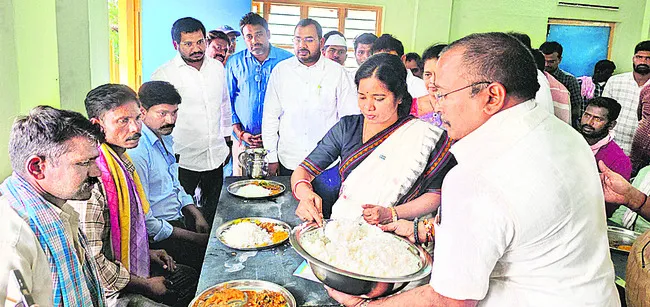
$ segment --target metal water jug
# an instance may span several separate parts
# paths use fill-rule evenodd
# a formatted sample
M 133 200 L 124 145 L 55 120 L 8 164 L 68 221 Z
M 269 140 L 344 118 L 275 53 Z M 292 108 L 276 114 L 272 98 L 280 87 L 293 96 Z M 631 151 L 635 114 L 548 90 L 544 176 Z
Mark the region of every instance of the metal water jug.
M 243 167 L 245 171 L 245 175 L 251 178 L 258 179 L 265 178 L 268 174 L 268 162 L 267 155 L 268 151 L 263 148 L 249 148 L 244 151 L 240 153 L 238 157 L 241 167 Z

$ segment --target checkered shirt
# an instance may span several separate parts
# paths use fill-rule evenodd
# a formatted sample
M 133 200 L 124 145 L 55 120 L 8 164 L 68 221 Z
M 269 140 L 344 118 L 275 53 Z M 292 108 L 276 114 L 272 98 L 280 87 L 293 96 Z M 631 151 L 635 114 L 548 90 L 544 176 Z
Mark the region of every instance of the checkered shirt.
M 638 122 L 637 112 L 641 87 L 635 81 L 632 72 L 615 75 L 611 77 L 606 84 L 602 96 L 612 98 L 621 104 L 622 108 L 615 127 L 614 126 L 615 139 L 616 143 L 622 148 L 626 155 L 630 155 L 633 138 L 635 132 L 638 126 Z

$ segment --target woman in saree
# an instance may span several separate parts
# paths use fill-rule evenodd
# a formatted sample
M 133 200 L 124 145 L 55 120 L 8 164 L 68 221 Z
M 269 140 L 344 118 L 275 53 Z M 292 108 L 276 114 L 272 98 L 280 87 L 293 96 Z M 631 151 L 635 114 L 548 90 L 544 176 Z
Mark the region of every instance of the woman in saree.
M 441 127 L 442 123 L 438 114 L 434 110 L 433 104 L 436 101 L 434 96 L 437 91 L 437 89 L 434 84 L 434 70 L 441 52 L 447 45 L 445 44 L 436 44 L 426 48 L 422 55 L 422 59 L 424 67 L 423 70 L 423 79 L 429 95 L 413 99 L 413 104 L 410 111 L 410 114 L 422 120 Z
M 397 56 L 389 54 L 376 54 L 361 65 L 355 76 L 358 93 L 358 105 L 362 114 L 343 117 L 324 137 L 294 172 L 291 179 L 293 194 L 300 201 L 295 213 L 302 221 L 313 221 L 322 226 L 322 199 L 312 190 L 311 181 L 330 165 L 340 159 L 340 172 L 342 183 L 338 198 L 332 207 L 331 219 L 355 219 L 361 216 L 371 224 L 386 223 L 398 219 L 410 219 L 430 213 L 436 210 L 440 203 L 440 190 L 444 175 L 457 163 L 449 151 L 452 142 L 443 129 L 409 115 L 412 99 L 407 90 L 405 67 Z

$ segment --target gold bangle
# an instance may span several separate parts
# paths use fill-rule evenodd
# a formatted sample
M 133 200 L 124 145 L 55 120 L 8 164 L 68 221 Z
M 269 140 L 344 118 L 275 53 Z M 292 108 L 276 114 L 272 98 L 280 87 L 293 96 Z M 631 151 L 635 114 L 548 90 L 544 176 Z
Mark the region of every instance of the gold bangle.
M 391 212 L 392 222 L 396 222 L 398 221 L 398 217 L 397 212 L 395 208 L 396 207 L 390 207 Z

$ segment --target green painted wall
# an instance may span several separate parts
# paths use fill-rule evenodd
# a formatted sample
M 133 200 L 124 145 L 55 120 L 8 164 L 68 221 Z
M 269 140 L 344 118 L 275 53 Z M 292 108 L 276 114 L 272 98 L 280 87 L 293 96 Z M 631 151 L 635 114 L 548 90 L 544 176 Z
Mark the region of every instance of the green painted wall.
M 43 104 L 78 111 L 84 114 L 83 97 L 93 87 L 109 81 L 108 29 L 107 1 L 88 0 L 0 0 L 0 40 L 2 44 L 2 56 L 0 60 L 0 103 L 2 110 L 0 117 L 0 181 L 11 173 L 7 148 L 11 125 L 16 116 L 26 114 L 32 107 Z
M 14 10 L 12 0 L 1 0 L 4 1 L 0 8 L 0 41 L 2 45 L 3 54 L 0 58 L 0 104 L 2 107 L 2 112 L 0 112 L 0 181 L 11 173 L 8 156 L 8 138 L 13 118 L 20 113 L 18 72 L 18 67 L 15 60 L 16 56 L 16 45 L 14 31 Z
M 88 2 L 76 0 L 57 0 L 55 16 L 56 20 L 56 29 L 57 37 L 62 38 L 57 42 L 58 57 L 60 100 L 60 107 L 64 109 L 85 113 L 83 104 L 78 103 L 84 99 L 86 93 L 90 88 L 91 75 L 90 56 L 90 35 Z M 65 38 L 75 38 L 73 42 Z
M 56 27 L 57 28 L 55 12 L 56 8 L 56 0 L 13 0 L 14 14 L 14 28 L 16 44 L 16 60 L 18 68 L 18 72 L 20 111 L 23 114 L 27 112 L 34 106 L 44 104 L 60 107 L 59 74 Z M 74 44 L 74 37 L 69 37 L 69 42 Z

